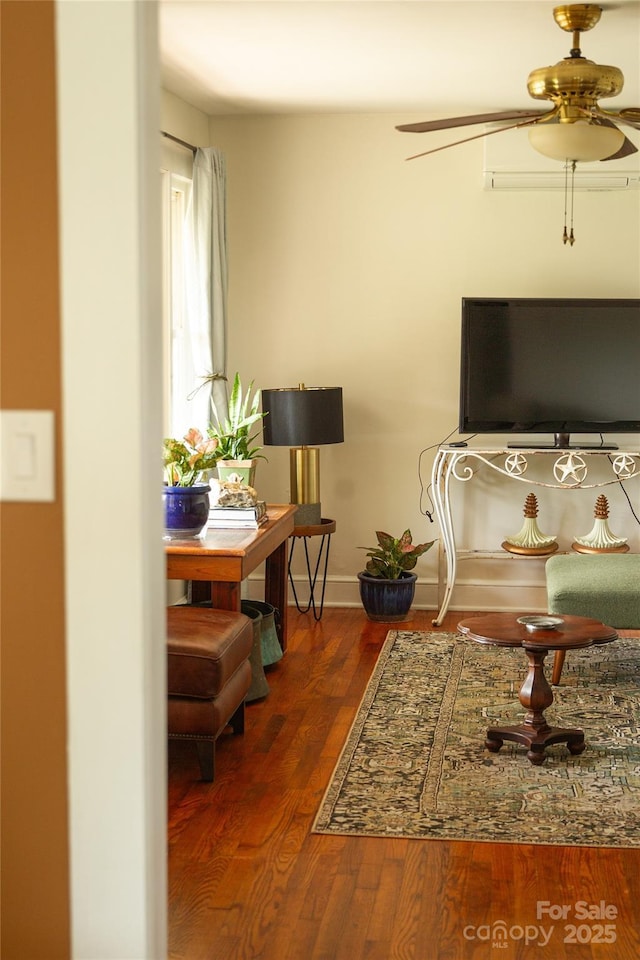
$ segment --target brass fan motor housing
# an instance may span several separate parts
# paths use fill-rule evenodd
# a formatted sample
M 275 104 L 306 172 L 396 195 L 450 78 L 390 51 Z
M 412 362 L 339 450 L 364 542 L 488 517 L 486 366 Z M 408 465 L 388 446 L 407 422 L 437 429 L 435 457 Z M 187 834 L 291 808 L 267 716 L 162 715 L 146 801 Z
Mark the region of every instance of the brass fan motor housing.
M 535 69 L 529 75 L 527 82 L 528 92 L 532 98 L 560 102 L 570 102 L 577 99 L 590 101 L 617 96 L 623 88 L 624 80 L 622 72 L 617 67 L 597 64 L 592 61 L 580 58 L 568 58 L 552 66 Z

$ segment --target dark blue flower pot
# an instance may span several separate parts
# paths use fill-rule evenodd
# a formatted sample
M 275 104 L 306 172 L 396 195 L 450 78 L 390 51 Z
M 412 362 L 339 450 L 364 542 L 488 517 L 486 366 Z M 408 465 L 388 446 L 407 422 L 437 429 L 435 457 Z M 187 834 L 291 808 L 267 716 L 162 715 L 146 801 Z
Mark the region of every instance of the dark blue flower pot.
M 399 579 L 391 580 L 383 578 L 374 577 L 365 572 L 361 572 L 357 575 L 360 582 L 360 597 L 367 616 L 370 620 L 378 622 L 394 622 L 406 620 L 408 616 L 414 597 L 417 574 L 405 571 Z
M 209 498 L 210 485 L 206 484 L 197 484 L 191 487 L 179 486 L 164 486 L 163 491 L 163 498 L 165 510 L 165 539 L 186 539 L 198 537 L 208 521 L 210 503 Z

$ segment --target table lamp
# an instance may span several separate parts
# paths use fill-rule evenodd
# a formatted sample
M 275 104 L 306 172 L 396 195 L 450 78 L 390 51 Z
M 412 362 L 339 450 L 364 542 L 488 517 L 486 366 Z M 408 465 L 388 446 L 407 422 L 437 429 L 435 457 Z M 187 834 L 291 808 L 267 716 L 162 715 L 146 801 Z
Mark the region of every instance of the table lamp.
M 266 414 L 263 424 L 264 445 L 290 446 L 290 480 L 291 486 L 290 501 L 298 506 L 295 521 L 296 527 L 321 524 L 319 457 L 318 445 L 341 443 L 344 439 L 342 397 L 342 388 L 308 388 L 302 383 L 296 388 L 262 389 L 262 411 Z

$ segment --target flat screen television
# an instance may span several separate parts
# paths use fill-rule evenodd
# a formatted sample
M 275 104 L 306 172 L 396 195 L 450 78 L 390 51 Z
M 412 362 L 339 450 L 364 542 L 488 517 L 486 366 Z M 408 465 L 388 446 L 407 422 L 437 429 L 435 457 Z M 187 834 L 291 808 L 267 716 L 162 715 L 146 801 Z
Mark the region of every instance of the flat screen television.
M 461 374 L 459 432 L 532 435 L 526 442 L 508 442 L 508 446 L 533 448 L 584 446 L 615 449 L 617 445 L 605 442 L 604 434 L 640 432 L 640 299 L 557 299 L 462 298 Z M 601 434 L 600 441 L 570 443 L 571 434 Z M 548 441 L 538 435 L 552 434 Z

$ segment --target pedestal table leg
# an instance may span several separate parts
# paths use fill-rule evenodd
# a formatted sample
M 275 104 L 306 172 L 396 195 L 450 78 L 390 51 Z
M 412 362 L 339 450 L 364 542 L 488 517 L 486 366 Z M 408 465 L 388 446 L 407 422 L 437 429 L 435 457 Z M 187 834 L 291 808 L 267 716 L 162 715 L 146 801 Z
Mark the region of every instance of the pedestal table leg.
M 566 742 L 569 750 L 573 754 L 579 754 L 585 749 L 584 734 L 582 730 L 575 728 L 561 728 L 549 726 L 543 713 L 553 702 L 553 692 L 544 674 L 544 662 L 548 649 L 535 649 L 524 647 L 529 661 L 529 670 L 519 693 L 520 702 L 527 712 L 521 724 L 503 727 L 492 727 L 487 730 L 485 745 L 491 752 L 498 752 L 504 740 L 519 742 L 528 747 L 527 757 L 533 764 L 540 765 L 544 760 L 544 751 L 546 746 L 556 743 Z

